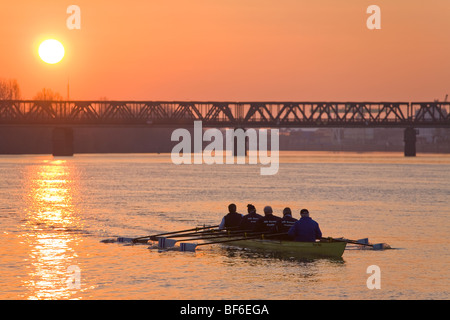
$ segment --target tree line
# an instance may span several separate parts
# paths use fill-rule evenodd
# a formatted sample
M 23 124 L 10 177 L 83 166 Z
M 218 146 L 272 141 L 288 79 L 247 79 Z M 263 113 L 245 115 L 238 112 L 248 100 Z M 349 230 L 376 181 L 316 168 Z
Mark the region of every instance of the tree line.
M 22 99 L 20 87 L 16 79 L 0 79 L 0 100 L 20 100 Z M 63 100 L 62 95 L 48 88 L 43 88 L 34 95 L 33 100 L 44 100 L 59 101 Z

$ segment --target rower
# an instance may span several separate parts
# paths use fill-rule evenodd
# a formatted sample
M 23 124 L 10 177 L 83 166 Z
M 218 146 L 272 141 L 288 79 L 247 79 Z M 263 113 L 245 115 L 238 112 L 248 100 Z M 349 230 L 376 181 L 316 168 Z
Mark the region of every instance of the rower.
M 319 226 L 317 222 L 310 218 L 308 209 L 303 209 L 300 211 L 301 219 L 294 223 L 294 225 L 289 229 L 288 234 L 289 236 L 293 237 L 295 241 L 306 242 L 315 242 L 316 239 L 320 239 L 322 237 L 322 233 Z
M 264 212 L 265 216 L 261 218 L 256 222 L 254 230 L 260 232 L 276 232 L 275 226 L 281 221 L 281 218 L 273 215 L 273 211 L 271 206 L 267 206 L 264 208 Z
M 283 217 L 277 224 L 275 228 L 277 233 L 287 233 L 294 224 L 298 220 L 292 217 L 292 212 L 290 208 L 286 207 L 283 211 Z M 284 236 L 284 235 L 280 237 L 284 240 L 288 240 L 292 238 L 288 236 L 289 235 Z
M 223 217 L 223 218 L 219 226 L 219 230 L 230 229 L 236 229 L 240 224 L 242 220 L 243 216 L 242 214 L 236 212 L 237 208 L 236 205 L 233 203 L 228 206 L 229 213 Z
M 262 216 L 257 213 L 256 214 L 256 209 L 254 205 L 248 203 L 247 208 L 248 214 L 243 217 L 239 227 L 239 229 L 247 231 L 250 231 L 254 229 L 256 223 Z

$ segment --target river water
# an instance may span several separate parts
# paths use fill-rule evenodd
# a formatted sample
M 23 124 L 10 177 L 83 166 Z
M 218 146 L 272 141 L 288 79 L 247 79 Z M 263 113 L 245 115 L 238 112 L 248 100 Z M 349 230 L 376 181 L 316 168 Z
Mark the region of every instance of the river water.
M 419 155 L 414 158 L 405 158 L 402 154 L 383 153 L 282 152 L 278 174 L 262 177 L 259 165 L 174 165 L 169 154 L 138 154 L 78 155 L 68 158 L 45 156 L 0 156 L 0 266 L 0 299 L 273 299 L 277 300 L 308 299 L 449 299 L 449 267 L 450 155 Z M 199 247 L 195 253 L 154 250 L 145 245 L 131 245 L 101 242 L 119 236 L 134 237 L 219 223 L 230 202 L 236 203 L 240 212 L 245 213 L 247 203 L 254 203 L 259 213 L 266 204 L 272 206 L 276 215 L 280 215 L 284 207 L 291 207 L 297 219 L 301 208 L 308 208 L 312 218 L 319 222 L 324 236 L 343 237 L 351 239 L 368 238 L 372 243 L 384 242 L 396 249 L 387 251 L 346 250 L 342 259 L 299 260 L 230 246 L 214 245 Z M 368 266 L 378 265 L 380 289 L 368 289 Z

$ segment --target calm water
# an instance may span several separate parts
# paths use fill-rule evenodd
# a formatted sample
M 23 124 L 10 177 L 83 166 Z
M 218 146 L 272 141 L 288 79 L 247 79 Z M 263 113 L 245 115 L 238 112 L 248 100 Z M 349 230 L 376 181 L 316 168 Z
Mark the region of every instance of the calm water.
M 0 156 L 0 262 L 0 299 L 449 299 L 449 267 L 450 155 L 420 155 L 415 158 L 405 158 L 400 154 L 312 153 L 296 152 L 282 154 L 279 172 L 274 176 L 260 176 L 258 166 L 242 165 L 173 165 L 169 155 L 77 155 L 72 158 L 54 158 L 50 156 Z M 373 242 L 385 242 L 398 249 L 389 251 L 346 250 L 342 260 L 319 259 L 306 261 L 280 258 L 258 252 L 216 245 L 200 247 L 195 253 L 150 250 L 144 245 L 131 246 L 100 241 L 120 236 L 134 237 L 161 232 L 185 229 L 205 224 L 218 224 L 230 202 L 236 202 L 239 212 L 245 212 L 246 203 L 253 203 L 261 213 L 264 205 L 271 205 L 279 216 L 285 206 L 290 206 L 297 217 L 300 208 L 308 208 L 313 219 L 318 221 L 325 236 L 344 236 L 351 239 L 367 237 Z M 366 285 L 369 265 L 378 265 L 381 271 L 381 289 L 369 290 Z M 68 286 L 72 265 L 80 271 L 80 287 Z

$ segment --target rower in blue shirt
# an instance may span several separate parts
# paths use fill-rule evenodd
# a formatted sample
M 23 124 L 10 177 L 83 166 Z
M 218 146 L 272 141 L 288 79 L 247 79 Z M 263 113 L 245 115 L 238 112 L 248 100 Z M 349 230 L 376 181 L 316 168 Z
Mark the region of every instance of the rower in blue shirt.
M 303 209 L 300 211 L 301 219 L 294 223 L 294 225 L 289 229 L 288 234 L 289 236 L 294 238 L 294 241 L 305 242 L 314 242 L 322 237 L 322 233 L 319 226 L 317 222 L 310 218 L 308 209 Z

